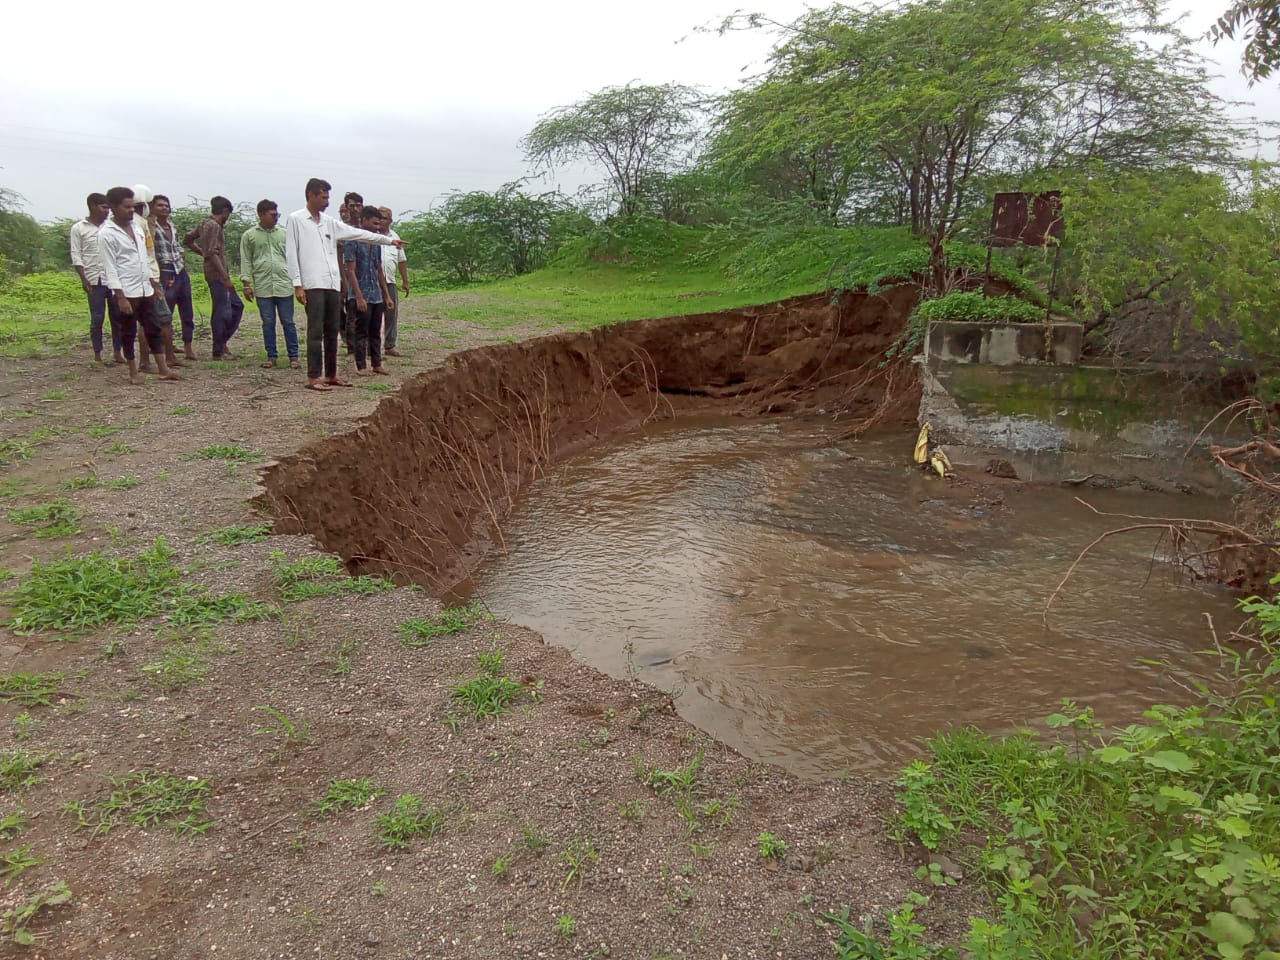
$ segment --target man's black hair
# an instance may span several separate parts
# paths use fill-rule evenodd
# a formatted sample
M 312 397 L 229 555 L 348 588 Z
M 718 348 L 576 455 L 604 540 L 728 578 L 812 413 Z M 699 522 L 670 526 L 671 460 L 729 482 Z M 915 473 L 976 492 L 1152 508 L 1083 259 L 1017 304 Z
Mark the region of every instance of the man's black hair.
M 344 197 L 344 203 L 348 206 L 354 203 L 359 204 L 363 206 L 364 202 L 362 195 L 354 191 L 348 191 Z
M 381 212 L 376 206 L 366 205 L 362 207 L 360 214 L 361 220 L 373 218 L 381 218 Z
M 329 182 L 320 178 L 313 178 L 307 181 L 305 192 L 307 196 L 315 195 L 321 193 L 331 191 L 332 188 Z
M 134 194 L 133 190 L 128 187 L 118 186 L 109 189 L 106 194 L 106 199 L 109 205 L 113 208 L 125 199 L 133 198 Z
M 261 215 L 271 210 L 277 210 L 278 206 L 277 203 L 268 199 L 263 199 L 257 203 L 257 213 Z
M 160 194 L 153 194 L 152 205 L 159 201 L 163 200 L 167 204 L 169 204 L 172 208 L 172 204 L 170 200 L 166 195 Z
M 221 196 L 215 196 L 210 200 L 212 214 L 215 216 L 225 212 L 229 212 L 233 210 L 233 205 L 229 199 Z
M 100 204 L 108 202 L 106 196 L 100 193 L 94 193 L 88 194 L 86 201 L 88 208 L 91 209 Z

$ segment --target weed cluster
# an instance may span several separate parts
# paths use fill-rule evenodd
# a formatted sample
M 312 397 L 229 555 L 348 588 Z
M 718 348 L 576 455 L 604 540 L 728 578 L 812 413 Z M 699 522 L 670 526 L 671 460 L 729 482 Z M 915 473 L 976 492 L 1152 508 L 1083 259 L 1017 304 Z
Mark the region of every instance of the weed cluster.
M 474 718 L 496 717 L 507 711 L 516 700 L 526 696 L 536 696 L 536 691 L 531 691 L 508 676 L 502 675 L 503 653 L 495 649 L 475 655 L 482 674 L 471 679 L 458 683 L 452 690 L 452 697 L 464 704 Z
M 0 675 L 0 703 L 16 703 L 27 708 L 38 706 L 52 706 L 51 698 L 57 693 L 59 683 L 65 678 L 65 674 L 57 673 L 40 674 L 36 673 L 20 673 L 8 675 Z
M 434 837 L 443 830 L 447 819 L 446 810 L 426 808 L 423 799 L 411 794 L 403 794 L 396 798 L 390 811 L 376 816 L 377 840 L 386 848 L 390 849 L 407 847 L 413 839 Z
M 635 759 L 635 773 L 637 780 L 673 802 L 676 810 L 684 822 L 687 834 L 691 836 L 709 826 L 721 829 L 731 822 L 741 801 L 736 796 L 725 798 L 710 796 L 700 778 L 705 755 L 700 752 L 684 765 L 667 771 L 648 764 L 641 758 Z
M 272 551 L 270 558 L 274 579 L 282 600 L 290 602 L 325 596 L 359 595 L 368 596 L 392 590 L 395 585 L 389 580 L 374 576 L 349 577 L 337 557 L 331 555 L 309 556 L 290 562 L 282 551 Z
M 48 884 L 38 892 L 23 900 L 0 914 L 0 934 L 8 936 L 17 944 L 23 946 L 35 945 L 36 938 L 27 928 L 34 917 L 44 908 L 65 903 L 72 898 L 72 892 L 63 880 L 55 880 Z
M 158 825 L 167 826 L 179 835 L 203 834 L 214 822 L 206 818 L 206 801 L 210 790 L 207 781 L 193 777 L 181 777 L 168 773 L 142 772 L 107 778 L 112 788 L 107 797 L 92 802 L 74 801 L 63 806 L 64 813 L 77 816 L 77 829 L 89 829 L 93 836 L 105 835 L 118 826 L 128 823 L 146 828 Z
M 467 605 L 445 608 L 440 614 L 426 618 L 410 618 L 400 623 L 399 630 L 402 641 L 406 646 L 413 647 L 426 646 L 438 638 L 463 632 L 480 619 L 493 619 L 477 601 Z
M 269 535 L 271 528 L 270 524 L 264 523 L 242 525 L 231 525 L 214 530 L 201 538 L 202 542 L 211 542 L 226 546 L 233 546 L 262 541 Z
M 51 538 L 75 535 L 81 531 L 80 523 L 83 518 L 82 514 L 75 506 L 64 498 L 51 503 L 10 510 L 7 515 L 9 521 L 16 524 L 37 527 L 34 536 L 41 538 Z
M 187 455 L 183 459 L 221 460 L 226 462 L 249 463 L 256 462 L 265 458 L 266 454 L 262 451 L 250 450 L 237 445 L 213 444 Z
M 0 794 L 21 790 L 36 783 L 40 779 L 37 772 L 42 765 L 50 759 L 47 755 L 38 753 L 18 750 L 0 753 Z
M 343 810 L 366 806 L 386 792 L 374 786 L 372 780 L 368 778 L 360 779 L 336 779 L 330 781 L 325 796 L 314 802 L 311 811 L 317 816 L 323 816 Z

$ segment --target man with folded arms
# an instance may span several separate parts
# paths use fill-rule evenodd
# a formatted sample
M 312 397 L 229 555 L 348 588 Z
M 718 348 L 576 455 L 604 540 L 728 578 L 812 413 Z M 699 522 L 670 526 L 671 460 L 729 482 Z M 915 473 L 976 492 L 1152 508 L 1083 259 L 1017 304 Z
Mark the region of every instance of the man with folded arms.
M 96 362 L 101 363 L 103 346 L 103 327 L 104 319 L 109 312 L 115 363 L 124 363 L 119 334 L 116 306 L 106 283 L 99 246 L 99 231 L 111 212 L 105 195 L 93 192 L 87 198 L 88 216 L 72 225 L 69 235 L 70 257 L 88 299 L 91 324 L 90 334 Z
M 128 187 L 113 187 L 106 195 L 112 215 L 99 231 L 99 245 L 106 281 L 118 308 L 122 349 L 129 366 L 131 385 L 143 385 L 146 379 L 139 373 L 134 351 L 139 324 L 151 348 L 162 380 L 181 380 L 180 376 L 166 365 L 161 329 L 156 320 L 155 289 L 151 282 L 151 272 L 144 229 L 139 226 L 134 216 L 134 193 Z
M 307 347 L 308 389 L 328 391 L 334 386 L 353 386 L 337 375 L 337 344 L 342 315 L 340 291 L 343 275 L 338 259 L 337 241 L 370 243 L 401 248 L 404 244 L 387 236 L 351 226 L 323 213 L 329 204 L 330 183 L 313 177 L 305 186 L 306 206 L 290 214 L 286 223 L 286 257 L 296 299 L 305 307 L 307 318 Z

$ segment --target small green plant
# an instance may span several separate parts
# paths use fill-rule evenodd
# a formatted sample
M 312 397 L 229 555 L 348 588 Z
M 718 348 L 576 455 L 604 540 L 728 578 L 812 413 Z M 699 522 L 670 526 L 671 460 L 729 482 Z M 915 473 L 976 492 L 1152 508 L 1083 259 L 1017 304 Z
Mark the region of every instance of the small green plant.
M 71 395 L 69 391 L 60 389 L 55 389 L 45 392 L 45 399 L 52 401 L 64 401 L 70 399 Z
M 446 608 L 439 614 L 432 617 L 407 619 L 400 624 L 399 631 L 404 645 L 412 647 L 426 646 L 440 637 L 463 632 L 478 620 L 491 618 L 479 603 L 474 602 L 464 606 Z
M 116 441 L 109 445 L 104 451 L 107 456 L 122 456 L 130 454 L 134 452 L 134 448 L 122 442 Z
M 550 840 L 542 835 L 536 824 L 526 823 L 521 826 L 521 837 L 524 848 L 535 856 L 539 856 L 550 844 Z
M 16 791 L 35 784 L 40 779 L 37 771 L 50 758 L 45 754 L 17 750 L 0 753 L 0 793 Z
M 372 595 L 393 590 L 395 586 L 391 581 L 374 576 L 349 577 L 337 557 L 330 555 L 311 556 L 290 562 L 282 551 L 272 551 L 270 558 L 274 578 L 282 600 L 292 602 L 323 596 Z
M 221 460 L 227 462 L 247 463 L 256 462 L 263 459 L 266 455 L 263 451 L 251 450 L 236 445 L 214 444 L 202 448 L 184 457 L 183 459 Z
M 350 656 L 358 651 L 361 646 L 361 641 L 355 637 L 346 637 L 335 647 L 330 655 L 330 674 L 334 676 L 346 676 L 350 674 L 352 669 Z
M 205 679 L 208 670 L 210 645 L 207 641 L 183 638 L 169 643 L 162 648 L 160 659 L 143 664 L 138 668 L 148 680 L 159 689 L 166 692 L 178 691 Z
M 258 524 L 230 525 L 213 531 L 200 539 L 204 542 L 211 542 L 230 547 L 265 540 L 271 531 L 271 525 L 267 523 L 256 523 Z
M 915 910 L 927 902 L 927 898 L 912 891 L 901 906 L 886 917 L 887 937 L 877 935 L 874 919 L 869 919 L 861 929 L 851 923 L 848 906 L 839 913 L 825 913 L 822 920 L 835 925 L 840 932 L 834 945 L 838 960 L 950 960 L 955 956 L 954 951 L 921 942 L 925 929 L 915 919 Z M 982 954 L 989 960 L 1000 960 L 1005 954 Z M 1008 955 L 1011 960 L 1021 954 Z
M 317 816 L 327 815 L 343 810 L 366 806 L 384 794 L 383 790 L 374 786 L 372 780 L 368 778 L 359 779 L 336 779 L 330 781 L 326 795 L 312 804 L 312 812 Z
M 369 392 L 373 392 L 378 393 L 387 392 L 392 389 L 389 384 L 377 383 L 358 384 L 360 388 Z
M 32 451 L 32 445 L 26 440 L 14 438 L 0 438 L 0 466 L 9 466 L 29 459 Z
M 263 726 L 255 728 L 254 735 L 274 737 L 279 741 L 279 751 L 281 752 L 291 745 L 296 745 L 308 742 L 310 735 L 309 723 L 304 719 L 294 721 L 282 711 L 268 705 L 259 705 L 252 709 L 266 714 L 269 718 Z
M 14 717 L 12 722 L 15 730 L 15 734 L 18 740 L 28 740 L 39 726 L 41 722 L 26 711 Z
M 508 677 L 497 677 L 486 674 L 463 682 L 454 687 L 451 696 L 465 704 L 476 719 L 499 716 L 508 710 L 513 702 L 528 693 L 522 685 Z
M 62 673 L 19 673 L 8 675 L 0 675 L 0 702 L 15 703 L 27 708 L 42 706 L 52 706 L 51 698 L 56 695 L 59 683 L 66 678 Z
M 214 597 L 196 593 L 188 593 L 178 597 L 166 616 L 169 623 L 179 628 L 199 628 L 213 626 L 224 622 L 241 623 L 268 620 L 278 616 L 281 610 L 275 605 L 261 601 L 253 600 L 242 594 L 236 594 Z
M 27 844 L 10 853 L 0 856 L 0 880 L 5 888 L 26 870 L 42 863 L 43 859 L 33 854 L 33 845 Z
M 197 412 L 194 407 L 184 406 L 177 406 L 166 411 L 167 415 L 180 417 L 193 415 Z
M 0 817 L 0 840 L 7 841 L 16 837 L 26 826 L 26 819 L 21 811 L 14 811 Z
M 788 850 L 786 842 L 768 831 L 759 833 L 758 840 L 760 856 L 767 860 L 781 860 L 786 857 Z
M 704 754 L 700 751 L 689 763 L 672 770 L 664 770 L 645 764 L 642 759 L 636 758 L 636 774 L 638 779 L 661 794 L 690 794 L 698 784 L 698 778 L 704 759 Z
M 371 885 L 371 896 L 380 897 L 388 895 L 390 891 L 389 886 L 384 879 L 380 878 Z
M 7 515 L 10 522 L 22 525 L 39 527 L 35 535 L 42 538 L 70 536 L 80 532 L 80 523 L 83 517 L 80 511 L 67 500 L 57 500 L 52 503 L 10 510 Z
M 496 648 L 492 650 L 477 652 L 476 657 L 477 664 L 484 675 L 491 677 L 496 677 L 500 675 L 505 656 L 502 651 Z
M 559 915 L 555 922 L 555 932 L 558 937 L 563 940 L 569 940 L 575 935 L 576 929 L 576 922 L 574 917 L 570 915 Z
M 0 933 L 8 936 L 16 943 L 22 946 L 30 946 L 36 943 L 35 936 L 28 931 L 27 927 L 35 916 L 43 909 L 65 903 L 71 899 L 72 893 L 65 882 L 59 879 L 48 884 L 41 890 L 0 914 Z
M 644 808 L 638 799 L 633 799 L 625 803 L 617 805 L 620 817 L 625 820 L 638 821 L 644 819 Z
M 123 429 L 124 427 L 98 423 L 86 428 L 86 434 L 92 438 L 99 439 L 113 435 Z
M 561 888 L 562 892 L 567 889 L 570 884 L 576 882 L 577 886 L 581 888 L 585 874 L 599 859 L 599 850 L 591 840 L 583 838 L 575 838 L 560 852 L 560 858 L 569 868 Z
M 97 488 L 101 485 L 101 480 L 95 475 L 91 474 L 82 477 L 78 477 L 64 482 L 60 485 L 65 489 L 74 491 Z
M 131 475 L 110 480 L 105 485 L 107 489 L 115 491 L 133 489 L 141 484 L 140 478 Z
M 396 798 L 390 811 L 379 815 L 376 820 L 378 842 L 387 849 L 407 847 L 414 839 L 435 837 L 443 830 L 448 816 L 444 810 L 426 808 L 423 799 L 411 794 L 403 794 Z
M 501 881 L 508 878 L 512 865 L 512 857 L 509 855 L 497 857 L 492 865 L 491 871 L 494 878 Z
M 142 827 L 167 826 L 177 835 L 201 835 L 212 826 L 212 821 L 206 818 L 206 803 L 210 790 L 207 781 L 192 776 L 182 777 L 166 772 L 141 772 L 106 778 L 112 788 L 106 797 L 92 802 L 76 801 L 65 805 L 64 812 L 76 815 L 78 829 L 88 829 L 94 837 L 105 835 L 120 825 L 130 824 Z

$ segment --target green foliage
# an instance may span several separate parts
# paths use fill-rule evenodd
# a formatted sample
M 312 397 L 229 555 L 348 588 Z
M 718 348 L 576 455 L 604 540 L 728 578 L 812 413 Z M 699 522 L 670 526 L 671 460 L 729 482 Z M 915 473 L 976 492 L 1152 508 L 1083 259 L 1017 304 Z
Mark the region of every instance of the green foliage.
M 496 676 L 486 672 L 480 676 L 457 684 L 453 689 L 451 696 L 465 705 L 476 719 L 488 717 L 497 717 L 506 712 L 515 701 L 531 694 L 521 684 L 505 676 Z
M 258 705 L 253 710 L 266 714 L 268 718 L 264 725 L 254 729 L 254 735 L 273 737 L 279 741 L 279 750 L 283 751 L 290 746 L 305 743 L 310 739 L 310 724 L 304 719 L 294 720 L 278 709 L 267 705 Z
M 177 691 L 205 679 L 208 670 L 209 654 L 213 648 L 211 643 L 204 639 L 189 639 L 184 637 L 169 642 L 162 648 L 160 659 L 140 665 L 140 671 L 157 688 L 166 692 Z
M 312 811 L 318 816 L 324 816 L 342 810 L 367 806 L 386 792 L 374 786 L 370 778 L 359 779 L 336 779 L 329 782 L 326 794 L 312 805 Z
M 599 849 L 592 840 L 585 838 L 575 838 L 561 850 L 560 857 L 568 869 L 561 888 L 562 893 L 572 882 L 581 888 L 585 875 L 599 860 Z
M 760 856 L 766 860 L 771 859 L 780 860 L 785 859 L 788 851 L 788 846 L 785 841 L 768 831 L 760 833 L 757 839 L 758 843 Z
M 7 841 L 16 837 L 26 826 L 26 817 L 20 812 L 11 812 L 0 817 L 0 840 Z
M 51 758 L 44 754 L 18 750 L 0 753 L 0 794 L 20 790 L 32 785 L 40 780 L 37 770 Z
M 391 581 L 373 576 L 349 577 L 338 558 L 331 555 L 310 556 L 290 562 L 282 551 L 272 551 L 270 558 L 274 578 L 282 600 L 292 602 L 320 596 L 371 595 L 393 590 L 395 586 Z
M 1200 701 L 1186 707 L 1155 706 L 1145 712 L 1146 721 L 1104 738 L 1090 712 L 1067 701 L 1049 725 L 1072 731 L 1070 744 L 1042 746 L 1029 731 L 998 739 L 967 730 L 943 736 L 932 742 L 933 763 L 913 763 L 900 781 L 900 829 L 932 848 L 946 848 L 977 872 L 995 902 L 995 919 L 973 918 L 964 948 L 977 958 L 1038 957 L 1107 958 L 1121 956 L 1260 958 L 1280 953 L 1280 856 L 1280 766 L 1280 720 L 1274 623 L 1280 622 L 1276 603 L 1255 598 L 1246 605 L 1262 625 L 1262 637 L 1250 647 L 1217 651 L 1223 668 L 1219 684 L 1202 687 Z
M 410 647 L 419 647 L 428 645 L 440 637 L 459 633 L 468 629 L 479 620 L 492 618 L 477 600 L 465 605 L 445 608 L 440 614 L 425 618 L 411 618 L 401 622 L 399 632 L 403 643 Z
M 555 926 L 555 932 L 558 937 L 563 940 L 569 940 L 576 934 L 576 923 L 575 918 L 571 915 L 560 915 L 556 917 Z
M 9 624 L 16 633 L 29 633 L 50 630 L 74 631 L 109 623 L 129 624 L 160 613 L 168 603 L 181 593 L 181 572 L 172 562 L 172 551 L 160 537 L 152 547 L 135 558 L 108 557 L 96 551 L 86 556 L 70 557 L 45 563 L 37 561 L 28 575 L 8 596 L 14 614 Z
M 38 526 L 35 536 L 42 538 L 70 536 L 80 532 L 80 522 L 84 517 L 75 506 L 64 498 L 50 503 L 41 505 L 10 510 L 7 515 L 9 522 L 29 526 Z
M 267 523 L 259 523 L 243 525 L 231 525 L 214 530 L 201 539 L 206 542 L 211 542 L 226 546 L 236 546 L 248 543 L 259 542 L 266 539 L 271 530 L 271 525 Z
M 390 811 L 379 815 L 376 820 L 378 842 L 385 848 L 394 849 L 407 847 L 414 839 L 434 837 L 442 832 L 447 821 L 446 810 L 427 808 L 421 798 L 411 794 L 402 794 L 396 798 Z
M 249 463 L 259 461 L 266 456 L 265 452 L 246 449 L 237 445 L 214 444 L 205 447 L 184 458 L 189 459 L 220 460 L 231 462 Z
M 11 937 L 14 942 L 21 946 L 33 946 L 36 942 L 35 936 L 26 928 L 39 912 L 48 907 L 60 905 L 70 900 L 73 894 L 65 882 L 59 879 L 44 886 L 41 890 L 4 911 L 0 916 L 0 933 Z
M 920 943 L 925 928 L 915 919 L 915 909 L 927 903 L 927 898 L 915 892 L 908 894 L 905 902 L 886 917 L 887 937 L 883 938 L 876 933 L 874 921 L 868 920 L 862 928 L 855 927 L 849 918 L 849 908 L 845 907 L 840 913 L 823 914 L 823 920 L 834 924 L 840 932 L 834 946 L 838 960 L 944 960 L 954 957 L 954 951 Z
M 124 823 L 143 827 L 166 826 L 179 836 L 204 834 L 214 822 L 206 818 L 206 804 L 210 789 L 207 781 L 192 776 L 182 777 L 167 772 L 141 772 L 106 778 L 112 788 L 107 796 L 92 802 L 76 801 L 65 806 L 64 811 L 77 817 L 77 829 L 88 829 L 94 837 L 105 835 Z
M 0 703 L 16 703 L 26 708 L 38 706 L 52 706 L 51 698 L 57 694 L 59 683 L 65 678 L 65 674 L 57 673 L 19 673 L 8 675 L 0 675 Z
M 173 626 L 188 628 L 203 628 L 226 622 L 238 623 L 255 622 L 271 619 L 280 614 L 280 608 L 272 604 L 251 599 L 241 593 L 217 597 L 196 593 L 186 593 L 178 597 L 166 614 L 166 618 Z
M 978 292 L 955 292 L 944 296 L 924 301 L 918 305 L 914 312 L 914 320 L 924 325 L 936 320 L 977 322 L 1032 323 L 1045 321 L 1045 312 L 1043 308 L 1014 297 L 1006 296 L 988 297 Z
M 26 844 L 11 852 L 0 856 L 0 880 L 6 888 L 26 870 L 43 862 L 43 858 L 34 855 L 32 845 Z
M 1215 44 L 1224 38 L 1233 39 L 1238 36 L 1247 41 L 1243 54 L 1242 71 L 1252 84 L 1268 78 L 1275 71 L 1280 69 L 1280 5 L 1272 0 L 1234 0 L 1210 31 Z

